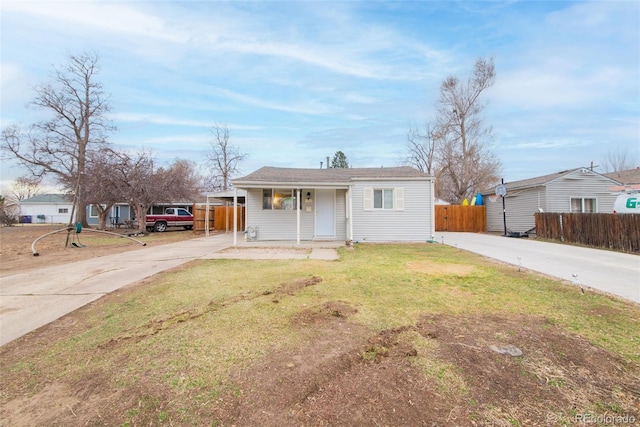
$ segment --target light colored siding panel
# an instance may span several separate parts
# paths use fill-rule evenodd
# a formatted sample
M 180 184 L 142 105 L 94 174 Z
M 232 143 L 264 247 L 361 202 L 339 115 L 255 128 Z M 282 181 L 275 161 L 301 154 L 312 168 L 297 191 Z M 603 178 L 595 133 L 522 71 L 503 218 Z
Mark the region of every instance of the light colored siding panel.
M 502 201 L 499 197 L 495 202 L 491 202 L 488 196 L 484 196 L 483 201 L 485 205 L 487 232 L 503 232 L 504 230 L 503 224 L 502 207 Z
M 588 171 L 584 173 L 579 170 L 548 184 L 549 206 L 548 212 L 570 212 L 570 198 L 596 198 L 596 208 L 598 213 L 612 213 L 615 200 L 617 196 L 609 188 L 616 185 L 607 178 L 598 174 Z
M 541 199 L 544 192 L 543 188 L 539 187 L 532 189 L 526 190 L 519 192 L 513 196 L 508 195 L 505 199 L 506 215 L 507 231 L 522 232 L 527 231 L 535 227 L 535 214 L 540 206 Z M 505 228 L 503 224 L 502 230 Z
M 520 232 L 529 230 L 535 226 L 535 214 L 540 208 L 546 211 L 546 196 L 544 187 L 537 187 L 529 189 L 512 191 L 505 199 L 505 203 L 507 230 Z M 490 202 L 489 195 L 483 198 L 486 206 L 487 224 L 487 231 L 504 233 L 504 222 L 502 205 L 502 201 L 499 197 L 495 202 Z
M 416 242 L 429 240 L 434 233 L 432 226 L 434 221 L 432 206 L 433 198 L 430 181 L 398 181 L 358 181 L 353 188 L 353 240 L 363 242 L 371 241 L 376 242 L 409 241 Z M 364 209 L 365 188 L 404 188 L 404 211 L 374 209 L 370 211 Z

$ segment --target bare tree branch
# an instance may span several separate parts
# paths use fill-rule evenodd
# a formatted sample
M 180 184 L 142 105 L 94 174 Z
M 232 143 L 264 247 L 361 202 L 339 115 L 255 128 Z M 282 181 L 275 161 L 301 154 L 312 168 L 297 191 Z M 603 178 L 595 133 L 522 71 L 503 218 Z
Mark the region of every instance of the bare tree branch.
M 486 105 L 479 100 L 482 93 L 493 85 L 495 78 L 495 68 L 492 59 L 478 58 L 473 73 L 466 84 L 462 84 L 456 76 L 450 76 L 442 83 L 438 102 L 436 124 L 433 137 L 439 141 L 436 152 L 437 156 L 440 198 L 459 204 L 464 198 L 469 198 L 475 192 L 493 185 L 497 180 L 501 167 L 499 159 L 490 151 L 488 144 L 492 138 L 492 127 L 484 125 L 481 113 Z
M 633 150 L 631 146 L 617 146 L 613 147 L 610 147 L 602 161 L 602 165 L 604 172 L 617 172 L 634 168 L 638 165 L 637 154 L 638 150 Z
M 45 110 L 52 114 L 50 119 L 32 124 L 25 133 L 16 124 L 3 129 L 1 136 L 2 149 L 12 155 L 36 177 L 52 174 L 58 182 L 76 194 L 76 219 L 86 225 L 85 197 L 86 193 L 83 189 L 87 174 L 87 157 L 92 150 L 96 151 L 107 146 L 107 136 L 114 128 L 107 117 L 110 107 L 101 84 L 95 81 L 95 76 L 99 72 L 98 55 L 89 53 L 78 55 L 70 55 L 65 65 L 56 69 L 51 82 L 40 85 L 35 88 L 36 95 L 31 104 L 33 108 Z
M 248 156 L 240 152 L 239 148 L 235 147 L 229 143 L 229 131 L 226 125 L 221 126 L 216 124 L 212 129 L 214 138 L 211 142 L 211 150 L 207 155 L 213 173 L 208 182 L 218 184 L 212 189 L 225 191 L 229 189 L 231 177 L 238 172 L 238 164 Z

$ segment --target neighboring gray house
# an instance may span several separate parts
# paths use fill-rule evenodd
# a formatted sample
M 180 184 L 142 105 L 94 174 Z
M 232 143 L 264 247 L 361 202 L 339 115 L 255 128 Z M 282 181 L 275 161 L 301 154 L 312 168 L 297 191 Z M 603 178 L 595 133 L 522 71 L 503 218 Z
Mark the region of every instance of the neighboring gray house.
M 410 167 L 305 169 L 264 167 L 246 176 L 232 180 L 234 188 L 246 190 L 246 220 L 248 237 L 257 240 L 280 240 L 295 241 L 332 240 L 362 242 L 388 242 L 397 241 L 424 242 L 432 238 L 434 231 L 434 178 Z
M 577 168 L 552 174 L 514 182 L 505 183 L 508 192 L 505 198 L 506 222 L 508 231 L 521 232 L 527 231 L 535 227 L 534 213 L 539 212 L 574 212 L 611 213 L 617 195 L 613 188 L 620 185 L 620 182 L 586 168 Z M 495 187 L 488 190 L 481 192 L 486 206 L 487 231 L 494 232 L 503 232 L 504 228 L 503 219 L 502 200 L 495 197 Z
M 69 224 L 73 206 L 73 195 L 61 194 L 44 194 L 37 195 L 19 202 L 20 208 L 20 214 L 24 219 L 25 222 L 38 223 L 58 223 Z

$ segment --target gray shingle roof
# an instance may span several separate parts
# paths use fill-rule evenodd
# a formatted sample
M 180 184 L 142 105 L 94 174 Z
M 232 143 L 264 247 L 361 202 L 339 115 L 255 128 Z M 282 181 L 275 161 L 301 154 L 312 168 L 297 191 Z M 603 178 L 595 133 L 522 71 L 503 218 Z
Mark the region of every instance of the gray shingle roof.
M 21 201 L 21 204 L 27 203 L 28 204 L 32 203 L 33 204 L 59 204 L 63 203 L 65 204 L 69 204 L 73 203 L 73 195 L 65 194 L 40 194 L 32 197 Z
M 607 177 L 615 180 L 619 182 L 624 185 L 629 185 L 640 184 L 640 167 L 637 168 L 621 171 L 603 174 Z
M 567 170 L 550 174 L 518 181 L 508 182 L 504 184 L 509 190 L 531 188 L 539 186 L 543 186 L 557 179 L 561 178 L 574 172 L 584 168 L 575 168 L 573 169 Z M 494 194 L 496 186 L 483 191 L 480 193 L 484 195 L 489 194 Z M 605 175 L 607 178 L 615 180 L 616 179 Z M 596 174 L 596 172 L 590 171 Z
M 263 167 L 248 175 L 233 180 L 233 184 L 237 187 L 251 183 L 263 183 L 267 184 L 280 183 L 314 183 L 321 184 L 340 183 L 347 184 L 356 179 L 374 179 L 387 178 L 391 179 L 418 178 L 428 179 L 431 176 L 409 166 L 405 167 L 373 168 L 338 168 L 322 169 L 316 168 L 312 169 L 296 168 Z

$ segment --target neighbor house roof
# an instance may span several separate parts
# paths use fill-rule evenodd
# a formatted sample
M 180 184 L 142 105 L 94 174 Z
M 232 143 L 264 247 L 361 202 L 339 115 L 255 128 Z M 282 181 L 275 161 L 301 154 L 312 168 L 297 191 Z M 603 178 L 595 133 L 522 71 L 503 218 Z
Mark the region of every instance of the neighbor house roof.
M 293 184 L 298 186 L 311 185 L 347 185 L 354 180 L 365 179 L 375 180 L 380 179 L 419 179 L 423 180 L 434 179 L 430 176 L 411 167 L 354 168 L 340 168 L 318 169 L 264 167 L 244 177 L 232 180 L 235 187 L 242 187 L 264 185 L 272 185 Z
M 514 190 L 544 186 L 555 180 L 562 178 L 575 172 L 583 169 L 599 176 L 599 174 L 587 168 L 573 168 L 575 169 L 566 170 L 550 174 L 518 181 L 506 182 L 503 184 L 510 190 Z M 489 189 L 485 190 L 480 194 L 494 194 L 496 186 Z M 607 178 L 611 179 L 614 184 L 619 182 L 613 178 L 606 176 Z
M 624 185 L 635 185 L 640 184 L 640 167 L 637 168 L 615 172 L 609 173 L 604 174 L 604 176 L 608 177 L 617 181 Z
M 20 204 L 73 204 L 73 195 L 67 194 L 40 194 L 27 199 L 20 201 Z

